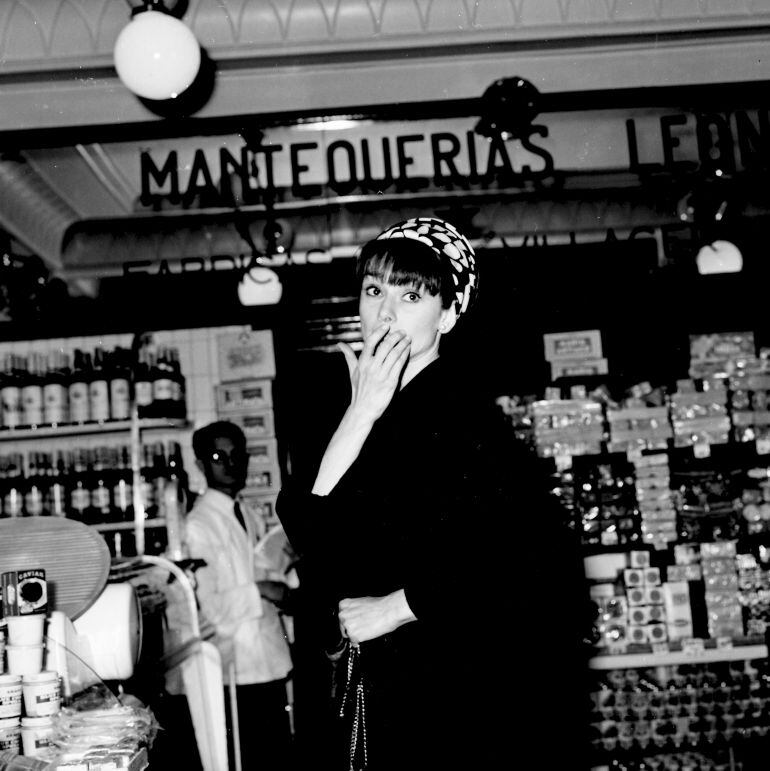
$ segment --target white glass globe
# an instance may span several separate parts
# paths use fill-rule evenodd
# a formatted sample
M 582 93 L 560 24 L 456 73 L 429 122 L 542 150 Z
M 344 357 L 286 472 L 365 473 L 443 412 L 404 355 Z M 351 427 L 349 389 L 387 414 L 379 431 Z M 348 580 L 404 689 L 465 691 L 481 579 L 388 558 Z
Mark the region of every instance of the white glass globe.
M 722 273 L 732 273 L 741 271 L 743 266 L 743 258 L 738 248 L 730 242 L 722 240 L 718 240 L 704 246 L 700 250 L 696 258 L 696 262 L 699 273 L 703 275 Z
M 114 49 L 114 61 L 118 76 L 127 88 L 140 97 L 157 100 L 175 98 L 192 84 L 200 68 L 201 54 L 199 43 L 188 26 L 178 19 L 161 12 L 149 10 L 137 14 L 119 34 Z

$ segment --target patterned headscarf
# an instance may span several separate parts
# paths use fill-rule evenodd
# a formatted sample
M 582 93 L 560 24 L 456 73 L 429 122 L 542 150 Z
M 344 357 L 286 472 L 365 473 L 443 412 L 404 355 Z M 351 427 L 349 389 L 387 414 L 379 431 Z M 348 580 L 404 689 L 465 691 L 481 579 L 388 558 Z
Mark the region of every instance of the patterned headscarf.
M 427 245 L 443 261 L 448 259 L 452 269 L 451 274 L 454 283 L 456 296 L 455 306 L 458 317 L 467 310 L 477 284 L 477 274 L 474 250 L 468 240 L 449 223 L 440 219 L 428 217 L 417 217 L 393 225 L 378 236 L 376 240 L 384 240 L 394 238 L 411 238 Z

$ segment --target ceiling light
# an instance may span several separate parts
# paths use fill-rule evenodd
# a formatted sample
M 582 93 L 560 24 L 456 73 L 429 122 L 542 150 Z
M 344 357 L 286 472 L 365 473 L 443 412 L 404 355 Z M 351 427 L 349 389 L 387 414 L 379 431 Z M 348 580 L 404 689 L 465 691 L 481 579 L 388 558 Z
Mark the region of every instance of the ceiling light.
M 135 10 L 133 20 L 119 33 L 114 50 L 114 61 L 117 74 L 126 87 L 140 97 L 155 100 L 174 99 L 192 84 L 200 68 L 201 58 L 200 45 L 189 27 L 180 20 L 164 12 L 152 9 L 160 6 L 150 0 L 145 0 L 145 7 Z
M 702 247 L 698 253 L 696 260 L 698 271 L 701 275 L 741 272 L 743 264 L 743 259 L 740 251 L 733 243 L 723 240 L 717 240 Z
M 277 273 L 271 269 L 263 266 L 255 266 L 245 272 L 238 286 L 238 297 L 241 304 L 245 306 L 270 305 L 277 304 L 281 299 L 283 288 Z

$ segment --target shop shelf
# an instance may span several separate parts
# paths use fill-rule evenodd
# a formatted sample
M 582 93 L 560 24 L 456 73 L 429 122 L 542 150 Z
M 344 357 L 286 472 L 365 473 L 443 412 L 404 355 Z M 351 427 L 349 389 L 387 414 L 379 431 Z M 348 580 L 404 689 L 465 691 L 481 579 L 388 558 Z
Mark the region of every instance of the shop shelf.
M 136 526 L 133 521 L 124 521 L 126 522 L 103 523 L 95 524 L 91 526 L 98 531 L 103 532 L 129 530 L 133 530 Z M 148 519 L 144 521 L 144 528 L 163 527 L 165 526 L 165 518 L 155 518 L 153 519 Z
M 679 649 L 663 651 L 646 651 L 627 653 L 599 655 L 589 659 L 589 668 L 597 670 L 645 668 L 687 664 L 710 663 L 767 658 L 768 654 L 768 645 L 759 642 L 748 644 L 738 644 L 726 647 L 705 647 L 698 649 Z
M 102 423 L 64 424 L 57 426 L 43 426 L 35 428 L 22 428 L 16 429 L 0 428 L 0 441 L 15 441 L 97 434 L 118 433 L 130 431 L 132 421 L 127 420 L 123 421 L 110 421 Z M 191 424 L 187 420 L 158 418 L 156 419 L 142 419 L 139 424 L 140 431 L 157 430 L 180 430 L 189 428 Z

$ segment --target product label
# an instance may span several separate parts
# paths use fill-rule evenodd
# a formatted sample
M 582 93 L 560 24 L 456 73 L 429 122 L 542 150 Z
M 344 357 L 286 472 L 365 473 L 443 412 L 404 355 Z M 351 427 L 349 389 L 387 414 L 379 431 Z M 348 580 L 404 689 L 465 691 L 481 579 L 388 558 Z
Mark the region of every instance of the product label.
M 82 487 L 75 487 L 71 493 L 71 508 L 75 511 L 81 513 L 89 507 L 91 498 L 90 493 L 88 490 Z
M 21 713 L 22 691 L 21 680 L 17 683 L 13 683 L 6 685 L 0 686 L 0 719 L 19 716 Z
M 153 382 L 153 399 L 157 401 L 173 400 L 174 387 L 173 381 L 167 378 L 159 378 Z
M 151 405 L 153 400 L 153 387 L 151 382 L 147 381 L 140 381 L 135 383 L 135 396 L 137 405 L 141 407 Z
M 71 383 L 68 391 L 70 411 L 70 422 L 77 423 L 87 422 L 90 418 L 90 406 L 88 385 L 85 382 Z
M 24 386 L 21 393 L 23 421 L 24 425 L 31 425 L 36 426 L 41 424 L 43 420 L 43 395 L 42 388 L 38 385 Z
M 48 498 L 48 512 L 53 516 L 66 516 L 65 493 L 64 486 L 58 483 L 54 483 L 49 489 Z
M 10 751 L 13 753 L 19 753 L 21 745 L 20 738 L 20 730 L 19 726 L 14 728 L 0 730 L 0 751 Z
M 110 415 L 113 420 L 125 420 L 129 418 L 130 410 L 129 383 L 125 378 L 117 378 L 110 381 Z
M 35 485 L 28 490 L 25 496 L 25 504 L 27 516 L 40 516 L 43 512 L 43 498 L 42 491 L 39 487 Z
M 15 488 L 11 488 L 6 494 L 3 499 L 3 514 L 7 517 L 14 517 L 22 515 L 23 505 L 23 498 L 19 491 Z
M 91 503 L 93 507 L 103 512 L 108 512 L 110 508 L 110 492 L 108 488 L 102 485 L 99 485 L 94 488 L 91 493 Z
M 43 387 L 44 419 L 44 423 L 56 425 L 63 423 L 67 420 L 67 390 L 64 385 L 57 383 L 48 383 Z
M 0 393 L 0 397 L 2 400 L 2 410 L 3 426 L 10 428 L 14 428 L 18 426 L 20 422 L 21 404 L 21 393 L 19 388 L 14 386 L 3 387 Z
M 110 416 L 109 395 L 109 388 L 106 380 L 96 380 L 91 383 L 89 387 L 89 393 L 91 420 L 101 422 L 108 420 Z
M 143 481 L 140 488 L 141 499 L 146 510 L 155 504 L 155 493 L 153 483 Z
M 132 486 L 124 480 L 120 480 L 115 486 L 113 490 L 113 499 L 115 508 L 121 511 L 127 511 L 132 504 Z
M 172 399 L 178 402 L 182 400 L 182 390 L 181 383 L 172 380 Z

